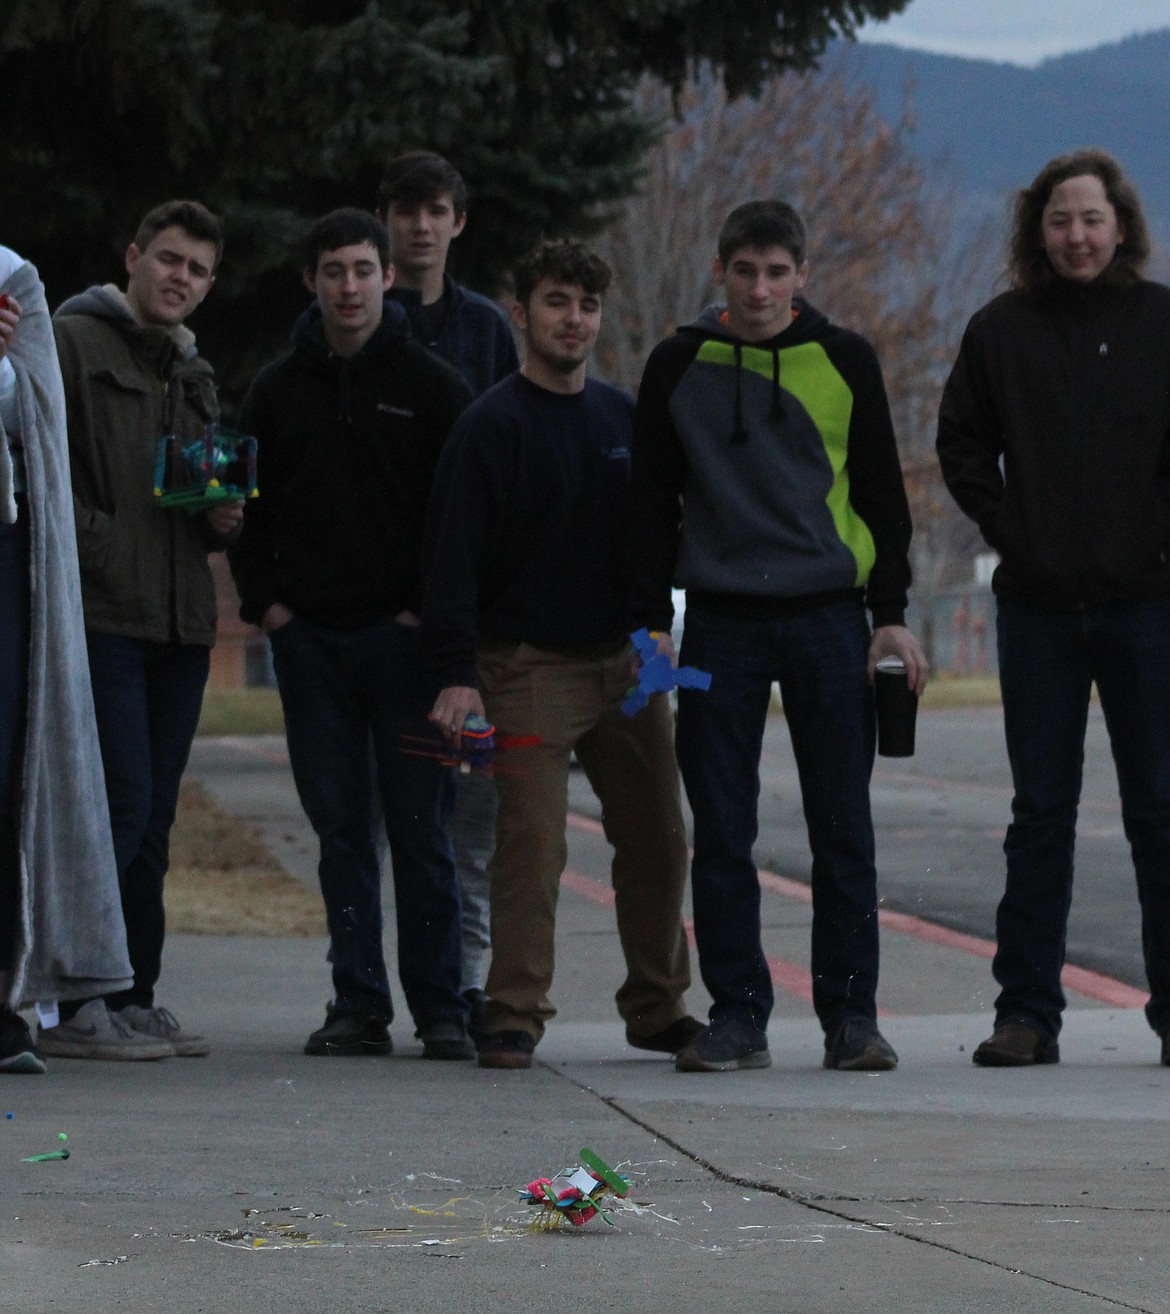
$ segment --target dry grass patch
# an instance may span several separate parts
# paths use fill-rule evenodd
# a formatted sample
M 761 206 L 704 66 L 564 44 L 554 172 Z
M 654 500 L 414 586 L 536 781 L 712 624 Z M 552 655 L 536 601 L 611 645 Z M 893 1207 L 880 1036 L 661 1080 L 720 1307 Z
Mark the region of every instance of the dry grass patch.
M 209 736 L 242 735 L 283 735 L 285 731 L 282 710 L 277 690 L 273 688 L 218 688 L 210 687 L 205 690 L 197 734 Z
M 177 817 L 171 836 L 170 867 L 164 888 L 168 930 L 175 933 L 313 937 L 327 934 L 320 892 L 289 875 L 272 857 L 253 828 L 219 810 L 199 783 L 187 782 L 181 787 Z
M 958 709 L 988 707 L 996 707 L 1001 705 L 1000 685 L 997 676 L 960 676 L 942 674 L 931 678 L 922 699 L 922 707 L 929 709 Z

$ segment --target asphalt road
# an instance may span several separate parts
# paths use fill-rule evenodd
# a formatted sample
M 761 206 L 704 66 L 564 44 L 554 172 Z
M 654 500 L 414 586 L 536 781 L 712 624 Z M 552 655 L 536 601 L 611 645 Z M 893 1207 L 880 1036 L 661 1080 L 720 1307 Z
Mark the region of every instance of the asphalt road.
M 1003 835 L 1010 816 L 1011 788 L 999 708 L 920 712 L 915 757 L 908 759 L 877 759 L 872 786 L 880 894 L 886 907 L 987 939 L 994 939 L 995 912 L 1004 880 Z M 1137 897 L 1128 846 L 1123 835 L 1114 769 L 1101 712 L 1095 706 L 1090 714 L 1078 835 L 1077 871 L 1068 938 L 1068 961 L 1144 989 Z M 808 883 L 810 862 L 796 771 L 783 716 L 775 716 L 769 723 L 761 768 L 760 832 L 755 851 L 759 867 Z M 586 784 L 578 778 L 573 793 L 573 806 L 594 816 L 598 811 Z
M 876 837 L 880 895 L 885 906 L 969 934 L 994 941 L 996 909 L 1004 882 L 1003 838 L 1010 816 L 1012 792 L 1000 708 L 919 712 L 915 757 L 908 759 L 877 759 L 871 791 Z M 1115 772 L 1100 708 L 1090 708 L 1077 842 L 1077 866 L 1067 943 L 1067 962 L 1104 973 L 1141 989 L 1147 988 L 1140 946 L 1140 919 L 1131 860 L 1122 828 Z M 760 829 L 755 854 L 759 867 L 808 883 L 810 862 L 795 765 L 783 716 L 770 720 L 761 767 Z M 680 643 L 686 593 L 674 590 L 676 645 Z M 596 815 L 587 791 L 576 791 L 575 804 Z

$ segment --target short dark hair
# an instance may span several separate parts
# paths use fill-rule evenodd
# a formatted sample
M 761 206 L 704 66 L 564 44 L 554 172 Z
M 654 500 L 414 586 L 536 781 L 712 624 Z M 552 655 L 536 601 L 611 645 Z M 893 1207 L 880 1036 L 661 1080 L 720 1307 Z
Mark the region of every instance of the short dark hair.
M 608 288 L 612 279 L 612 269 L 603 259 L 583 243 L 564 239 L 543 241 L 517 262 L 513 269 L 514 288 L 516 300 L 527 307 L 536 285 L 543 279 L 581 286 L 589 295 L 602 296 Z
M 1030 185 L 1016 195 L 1009 251 L 1008 273 L 1012 286 L 1034 294 L 1058 278 L 1041 241 L 1043 213 L 1056 186 L 1074 177 L 1092 176 L 1100 179 L 1125 235 L 1110 264 L 1101 276 L 1116 281 L 1132 281 L 1140 278 L 1150 252 L 1151 242 L 1141 200 L 1136 188 L 1118 161 L 1103 149 L 1091 147 L 1078 149 L 1054 158 L 1044 166 Z
M 719 233 L 717 247 L 720 262 L 725 266 L 734 254 L 742 248 L 764 249 L 778 245 L 790 252 L 798 266 L 804 263 L 807 249 L 807 230 L 802 218 L 790 204 L 776 200 L 758 200 L 741 204 L 728 215 Z
M 384 215 L 396 204 L 411 206 L 421 205 L 443 194 L 450 193 L 456 218 L 466 215 L 468 198 L 466 184 L 457 169 L 443 157 L 432 151 L 418 150 L 401 154 L 390 161 L 379 187 L 377 197 L 377 210 Z
M 215 248 L 213 268 L 217 267 L 222 256 L 224 242 L 222 221 L 203 204 L 194 200 L 178 199 L 161 203 L 150 210 L 140 221 L 132 243 L 144 252 L 157 235 L 169 227 L 180 227 L 192 238 L 213 243 Z
M 321 254 L 348 246 L 368 243 L 375 248 L 383 273 L 390 264 L 390 238 L 386 228 L 371 212 L 351 207 L 345 207 L 333 211 L 315 221 L 303 241 L 301 247 L 302 269 L 315 276 Z

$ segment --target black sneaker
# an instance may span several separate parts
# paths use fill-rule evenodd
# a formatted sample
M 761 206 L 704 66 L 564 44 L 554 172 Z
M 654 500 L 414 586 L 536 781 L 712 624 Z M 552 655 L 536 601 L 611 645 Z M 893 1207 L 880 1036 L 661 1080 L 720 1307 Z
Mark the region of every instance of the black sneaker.
M 850 1017 L 841 1022 L 825 1038 L 824 1068 L 851 1071 L 888 1071 L 896 1068 L 898 1060 L 894 1050 L 881 1034 L 875 1022 L 865 1017 Z
M 719 1072 L 770 1067 L 771 1062 L 766 1033 L 746 1019 L 731 1017 L 715 1019 L 709 1026 L 701 1028 L 677 1054 L 675 1062 L 676 1070 L 683 1072 Z
M 674 1055 L 682 1049 L 704 1029 L 704 1025 L 690 1015 L 679 1018 L 655 1033 L 640 1035 L 632 1034 L 627 1027 L 626 1040 L 630 1046 L 645 1050 Z
M 325 1024 L 310 1035 L 304 1047 L 305 1055 L 344 1057 L 385 1055 L 392 1053 L 392 1044 L 385 1019 L 376 1014 L 360 1012 L 339 1012 L 329 1004 Z
M 30 1030 L 22 1017 L 11 1009 L 4 1007 L 0 1009 L 0 1073 L 25 1074 L 45 1074 L 46 1065 L 35 1047 Z
M 416 1034 L 423 1044 L 423 1058 L 435 1060 L 470 1060 L 476 1056 L 475 1048 L 462 1021 L 457 1018 L 439 1018 L 420 1025 Z
M 508 1069 L 529 1069 L 532 1065 L 536 1041 L 529 1033 L 517 1030 L 505 1030 L 486 1035 L 480 1041 L 478 1047 L 478 1065 L 483 1068 Z

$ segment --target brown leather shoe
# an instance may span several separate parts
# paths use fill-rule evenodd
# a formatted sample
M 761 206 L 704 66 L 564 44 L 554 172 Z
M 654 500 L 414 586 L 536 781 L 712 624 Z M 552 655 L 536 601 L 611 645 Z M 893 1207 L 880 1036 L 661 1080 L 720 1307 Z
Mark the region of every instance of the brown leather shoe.
M 995 1027 L 991 1036 L 977 1047 L 973 1053 L 972 1060 L 977 1065 L 991 1067 L 1004 1067 L 1027 1066 L 1038 1064 L 1054 1064 L 1059 1062 L 1059 1046 L 1057 1042 L 1049 1039 L 1036 1029 L 1023 1023 L 1004 1023 Z
M 536 1041 L 529 1033 L 516 1030 L 505 1030 L 483 1036 L 478 1044 L 478 1067 L 485 1068 L 521 1070 L 531 1068 Z
M 673 1055 L 676 1054 L 705 1029 L 703 1024 L 687 1014 L 654 1033 L 640 1035 L 634 1034 L 627 1028 L 626 1035 L 627 1044 L 635 1048 Z

